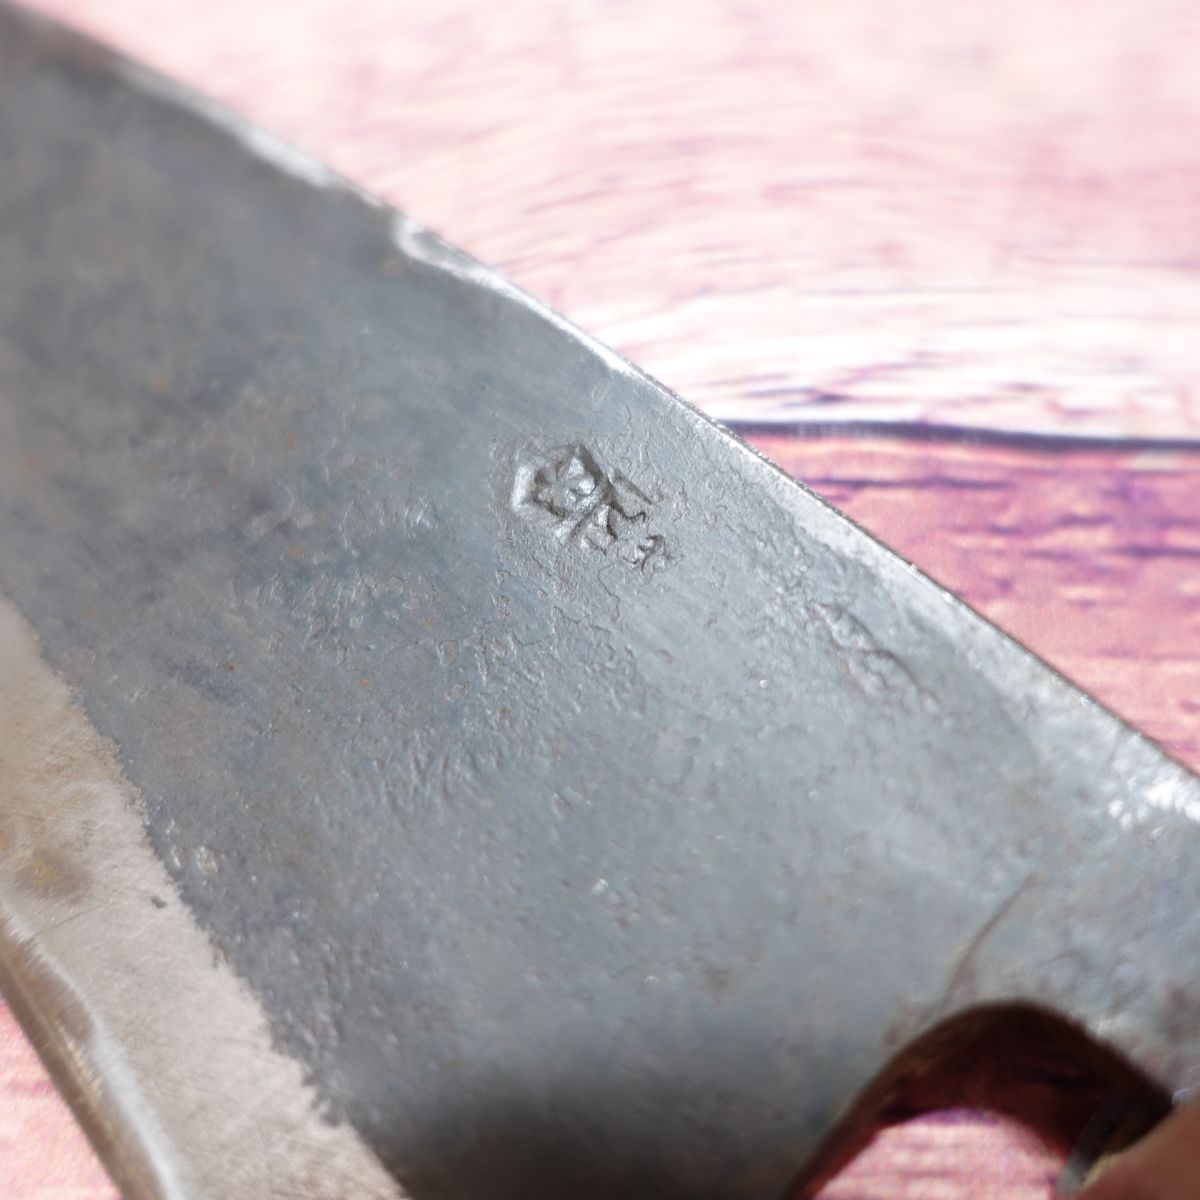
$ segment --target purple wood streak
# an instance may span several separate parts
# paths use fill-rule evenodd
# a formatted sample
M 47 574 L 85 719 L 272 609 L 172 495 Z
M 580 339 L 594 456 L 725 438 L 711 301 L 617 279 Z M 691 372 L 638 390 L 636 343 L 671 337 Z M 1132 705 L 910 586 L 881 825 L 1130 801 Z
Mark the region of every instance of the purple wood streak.
M 760 449 L 1056 666 L 1072 679 L 1193 767 L 1200 767 L 1200 511 L 1197 507 L 1200 451 L 1148 451 L 1136 448 L 1039 450 L 999 445 L 959 445 L 895 440 L 809 439 L 760 434 L 752 439 Z

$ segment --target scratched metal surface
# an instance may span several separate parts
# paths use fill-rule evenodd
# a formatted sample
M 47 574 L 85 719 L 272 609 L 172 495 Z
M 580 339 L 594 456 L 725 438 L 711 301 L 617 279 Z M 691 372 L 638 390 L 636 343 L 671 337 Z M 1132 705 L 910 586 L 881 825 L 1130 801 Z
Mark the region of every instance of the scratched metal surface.
M 728 415 L 754 408 L 756 393 L 795 406 L 811 399 L 849 403 L 849 418 L 930 417 L 944 421 L 1175 437 L 1188 428 L 1196 384 L 1187 321 L 1195 306 L 1189 198 L 1196 178 L 1186 116 L 1195 109 L 1194 79 L 1176 68 L 1192 16 L 1182 6 L 1104 7 L 1084 32 L 1065 17 L 1025 12 L 1001 24 L 969 9 L 959 22 L 917 21 L 894 52 L 870 41 L 870 7 L 853 8 L 844 26 L 732 5 L 698 20 L 683 40 L 674 26 L 645 16 L 636 59 L 602 52 L 621 25 L 583 8 L 556 24 L 531 4 L 503 35 L 472 9 L 439 11 L 432 37 L 417 12 L 360 5 L 350 23 L 318 4 L 303 5 L 281 39 L 279 21 L 178 13 L 175 23 L 147 19 L 135 3 L 64 9 L 297 135 L 365 180 L 425 204 L 425 216 L 561 303 L 689 393 Z M 1195 615 L 1188 573 L 1190 468 L 1186 451 L 1087 457 L 1067 472 L 1044 454 L 925 446 L 799 445 L 776 434 L 760 444 L 1185 755 L 1192 751 Z M 660 116 L 643 145 L 600 148 L 620 162 L 653 156 L 658 169 L 581 199 L 553 164 L 571 160 L 561 148 L 588 105 Z M 851 42 L 870 70 L 847 71 L 833 92 L 854 136 L 806 143 L 800 178 L 786 142 L 829 116 L 828 71 L 801 60 L 799 34 L 825 52 Z M 558 119 L 520 98 L 538 93 L 529 61 L 587 37 L 599 48 L 575 59 L 570 113 Z M 833 276 L 841 248 L 867 286 L 805 304 L 796 269 L 775 279 L 778 230 L 819 279 Z M 769 107 L 791 105 L 787 124 L 744 137 L 761 72 L 734 70 L 754 57 L 752 30 L 775 50 Z M 842 165 L 847 188 L 862 182 L 867 211 L 838 218 L 841 196 L 815 220 L 811 203 L 823 180 L 802 174 L 813 161 Z M 468 168 L 445 148 L 479 122 L 470 89 L 487 87 L 507 105 Z M 680 144 L 706 102 L 720 107 L 716 79 L 738 94 L 718 135 Z M 937 83 L 970 71 L 973 102 L 940 116 Z M 700 193 L 667 224 L 645 218 L 681 192 L 683 172 L 700 176 Z M 573 201 L 540 211 L 537 223 L 511 219 L 524 201 L 567 192 Z M 577 234 L 588 203 L 621 238 L 586 240 Z M 719 167 L 736 152 L 749 168 L 736 178 L 793 182 L 756 192 Z M 1005 522 L 994 522 L 988 502 L 1011 471 Z M 872 156 L 869 146 L 913 148 L 920 141 L 945 153 Z M 898 188 L 924 197 L 894 220 L 887 214 Z M 710 295 L 715 267 L 737 270 L 739 286 Z M 939 295 L 912 287 L 939 264 L 946 289 Z M 964 505 L 962 485 L 986 482 L 977 505 Z M 937 205 L 953 216 L 958 237 L 948 245 Z M 729 205 L 758 217 L 730 230 Z M 895 95 L 909 97 L 902 125 L 893 116 Z M 970 222 L 958 219 L 962 193 L 972 197 Z M 706 87 L 677 86 L 703 67 Z M 931 392 L 943 406 L 933 414 L 919 407 Z M 397 164 L 396 141 L 417 151 Z M 665 103 L 673 83 L 687 103 Z M 1082 497 L 1086 521 L 1071 520 Z
M 10 21 L 5 31 L 0 136 L 12 168 L 0 182 L 10 234 L 1 243 L 0 352 L 5 425 L 0 580 L 140 791 L 150 838 L 190 911 L 261 1004 L 277 1044 L 306 1064 L 329 1113 L 352 1124 L 418 1197 L 654 1194 L 683 1197 L 772 1194 L 896 1042 L 981 999 L 1036 998 L 1084 1022 L 1172 1088 L 1190 1082 L 1198 1048 L 1180 1015 L 1196 968 L 1197 782 L 827 507 L 605 351 L 414 224 L 369 201 L 269 139 L 183 105 L 154 80 Z

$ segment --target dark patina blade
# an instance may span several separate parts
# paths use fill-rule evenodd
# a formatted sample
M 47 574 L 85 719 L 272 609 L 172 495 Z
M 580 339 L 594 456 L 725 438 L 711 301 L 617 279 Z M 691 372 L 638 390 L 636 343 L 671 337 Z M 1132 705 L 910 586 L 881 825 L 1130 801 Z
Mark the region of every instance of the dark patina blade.
M 900 1045 L 980 1003 L 1031 1001 L 1077 1022 L 1170 1090 L 1197 1081 L 1200 1056 L 1193 983 L 1200 974 L 1200 787 L 1191 775 L 840 515 L 650 380 L 491 272 L 285 146 L 54 26 L 0 10 L 0 941 L 5 985 L 130 1196 L 390 1195 L 371 1150 L 418 1199 L 773 1196 Z

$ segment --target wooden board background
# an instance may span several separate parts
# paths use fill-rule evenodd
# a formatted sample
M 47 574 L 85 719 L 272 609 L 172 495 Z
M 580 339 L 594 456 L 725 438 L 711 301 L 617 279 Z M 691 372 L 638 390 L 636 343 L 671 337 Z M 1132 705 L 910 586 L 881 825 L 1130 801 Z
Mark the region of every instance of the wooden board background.
M 1192 765 L 1200 766 L 1200 77 L 1200 7 L 1188 0 L 513 0 L 37 0 L 40 7 L 138 55 L 300 144 L 514 278 L 718 417 Z M 961 1115 L 891 1132 L 830 1189 L 840 1199 L 1047 1196 L 1054 1158 L 1027 1135 L 1002 1123 Z M 7 1013 L 0 1009 L 0 1181 L 9 1200 L 109 1200 L 113 1193 Z

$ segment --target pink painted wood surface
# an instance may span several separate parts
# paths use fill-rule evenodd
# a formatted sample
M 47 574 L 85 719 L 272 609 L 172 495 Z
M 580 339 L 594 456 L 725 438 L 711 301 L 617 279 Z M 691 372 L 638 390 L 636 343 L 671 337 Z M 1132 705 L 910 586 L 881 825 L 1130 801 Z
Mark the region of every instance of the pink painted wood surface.
M 759 448 L 951 589 L 1184 761 L 1200 767 L 1200 452 L 1095 447 L 1064 450 L 875 439 L 807 439 L 767 434 L 756 438 Z
M 0 1196 L 7 1200 L 116 1200 L 116 1193 L 83 1135 L 43 1069 L 40 1062 L 9 1011 L 0 1004 Z
M 752 441 L 1190 763 L 1200 766 L 1200 518 L 1193 517 L 1200 473 L 1200 101 L 1200 8 L 1190 0 L 888 0 L 688 0 L 440 0 L 204 0 L 36 0 L 42 8 L 125 48 L 295 141 L 515 278 L 716 416 L 755 424 Z M 919 1122 L 881 1138 L 829 1191 L 836 1198 L 1047 1197 L 1054 1156 L 1005 1123 L 965 1118 Z M 18 1200 L 108 1200 L 113 1195 L 6 1014 L 0 1026 L 0 1194 Z M 914 437 L 933 428 L 999 432 L 984 445 Z M 1069 435 L 1076 443 L 1039 447 L 1027 435 Z M 838 436 L 794 437 L 797 424 Z

